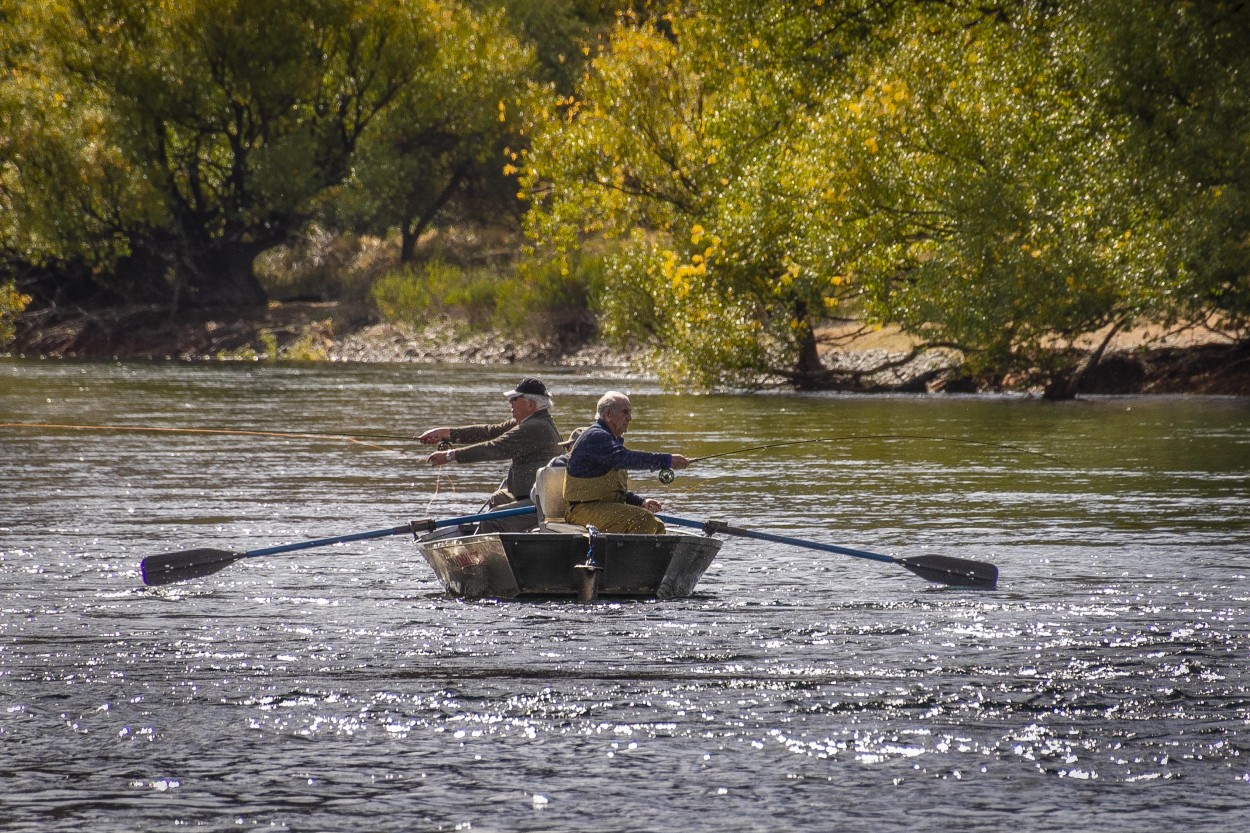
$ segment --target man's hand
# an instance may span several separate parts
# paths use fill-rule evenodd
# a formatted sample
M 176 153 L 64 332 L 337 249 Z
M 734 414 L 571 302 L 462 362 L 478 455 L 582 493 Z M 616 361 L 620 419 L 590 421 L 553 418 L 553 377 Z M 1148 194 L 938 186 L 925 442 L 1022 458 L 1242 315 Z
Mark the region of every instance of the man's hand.
M 433 444 L 450 439 L 450 433 L 451 429 L 448 427 L 440 427 L 427 430 L 417 438 L 421 443 L 428 444 Z

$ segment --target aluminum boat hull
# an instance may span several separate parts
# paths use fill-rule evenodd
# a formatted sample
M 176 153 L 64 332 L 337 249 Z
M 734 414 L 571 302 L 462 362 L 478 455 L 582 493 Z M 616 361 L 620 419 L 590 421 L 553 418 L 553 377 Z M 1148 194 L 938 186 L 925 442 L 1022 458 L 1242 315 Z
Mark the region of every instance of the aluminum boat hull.
M 464 598 L 576 597 L 586 601 L 600 596 L 627 597 L 678 598 L 690 596 L 723 543 L 711 537 L 678 532 L 659 535 L 599 534 L 593 538 L 586 532 L 520 532 L 419 539 L 418 548 L 448 592 Z

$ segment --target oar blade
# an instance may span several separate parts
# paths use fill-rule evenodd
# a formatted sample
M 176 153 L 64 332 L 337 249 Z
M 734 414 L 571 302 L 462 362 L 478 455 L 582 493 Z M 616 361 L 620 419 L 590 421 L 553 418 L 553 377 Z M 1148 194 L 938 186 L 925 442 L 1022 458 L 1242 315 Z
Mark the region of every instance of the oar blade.
M 149 586 L 158 586 L 210 575 L 223 569 L 245 556 L 241 553 L 218 549 L 201 548 L 197 549 L 155 555 L 145 558 L 141 563 L 141 570 L 144 583 Z
M 956 557 L 936 555 L 925 555 L 894 559 L 899 565 L 929 581 L 953 586 L 986 589 L 996 589 L 999 570 L 995 565 Z

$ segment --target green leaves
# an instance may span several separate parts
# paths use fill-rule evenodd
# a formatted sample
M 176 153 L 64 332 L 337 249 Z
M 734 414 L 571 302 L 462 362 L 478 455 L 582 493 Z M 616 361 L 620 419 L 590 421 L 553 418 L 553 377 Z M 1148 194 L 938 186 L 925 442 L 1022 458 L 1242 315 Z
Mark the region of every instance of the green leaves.
M 1071 374 L 1091 336 L 1127 325 L 1197 317 L 1217 308 L 1244 329 L 1247 308 L 1246 100 L 1250 28 L 1242 5 L 1099 1 L 1062 7 L 1022 3 L 827 2 L 818 4 L 702 0 L 677 14 L 618 28 L 577 91 L 538 123 L 523 182 L 534 201 L 529 229 L 558 256 L 595 237 L 617 241 L 618 279 L 605 302 L 608 331 L 648 338 L 658 347 L 671 385 L 699 388 L 784 379 L 800 387 L 844 384 L 814 344 L 828 318 L 846 313 L 877 324 L 897 324 L 927 344 L 958 349 L 975 372 L 1033 372 L 1045 381 Z
M 12 282 L 0 283 L 0 347 L 4 346 L 14 337 L 14 323 L 31 299 L 30 296 L 18 292 Z
M 84 253 L 107 265 L 124 256 L 144 259 L 157 275 L 172 274 L 180 297 L 198 302 L 252 305 L 265 299 L 251 267 L 256 256 L 300 227 L 315 212 L 320 196 L 347 176 L 361 134 L 413 83 L 431 52 L 428 32 L 443 11 L 433 0 L 201 0 L 155 3 L 134 0 L 77 0 L 73 3 L 23 4 L 32 94 L 61 109 L 63 120 L 50 119 L 30 145 L 45 156 L 42 166 L 27 159 L 10 170 L 21 186 L 20 221 L 27 230 L 49 227 L 45 256 L 67 258 Z M 68 186 L 77 199 L 55 201 L 52 190 Z
M 843 317 L 899 326 L 922 344 L 952 350 L 985 379 L 1011 372 L 1047 382 L 1073 376 L 1095 338 L 1132 324 L 1215 320 L 1244 334 L 1250 323 L 1250 6 L 1235 3 L 1099 0 L 1076 4 L 899 0 L 704 0 L 630 4 L 610 28 L 611 4 L 493 0 L 463 6 L 452 0 L 73 0 L 18 0 L 0 14 L 0 251 L 6 262 L 73 270 L 136 296 L 161 290 L 200 301 L 263 301 L 251 267 L 255 256 L 315 218 L 330 226 L 379 236 L 398 228 L 406 260 L 423 230 L 448 219 L 508 215 L 519 191 L 537 264 L 528 292 L 560 295 L 578 257 L 602 258 L 610 278 L 592 292 L 606 334 L 653 345 L 668 385 L 698 389 L 735 385 L 849 386 L 858 378 L 838 371 L 828 325 Z
M 503 172 L 520 140 L 520 113 L 534 94 L 528 81 L 538 70 L 532 51 L 508 32 L 502 12 L 471 14 L 467 9 L 446 5 L 428 21 L 426 55 L 387 109 L 362 136 L 353 172 L 332 209 L 341 222 L 381 234 L 394 227 L 401 230 L 404 260 L 411 259 L 417 237 L 454 198 L 468 190 L 506 192 L 510 203 L 516 188 Z

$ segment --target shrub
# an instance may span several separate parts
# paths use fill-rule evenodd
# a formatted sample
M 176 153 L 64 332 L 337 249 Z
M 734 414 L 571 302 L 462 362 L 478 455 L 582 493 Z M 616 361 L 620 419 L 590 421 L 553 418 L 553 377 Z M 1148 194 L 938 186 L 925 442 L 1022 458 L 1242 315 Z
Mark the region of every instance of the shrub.
M 473 326 L 545 334 L 548 339 L 566 343 L 584 341 L 596 332 L 592 304 L 601 292 L 603 279 L 603 260 L 594 256 L 581 256 L 573 267 L 563 268 L 554 263 L 530 265 L 513 274 L 486 267 L 462 268 L 441 260 L 433 260 L 419 266 L 409 266 L 380 278 L 373 287 L 369 297 L 384 319 L 421 326 L 435 313 L 458 318 Z
M 0 284 L 0 346 L 7 344 L 15 335 L 15 321 L 31 300 L 30 296 L 18 292 L 14 283 L 11 282 Z
M 440 260 L 432 260 L 420 265 L 408 265 L 377 280 L 370 291 L 370 299 L 384 319 L 418 325 L 426 323 L 433 312 L 454 313 L 473 322 L 488 321 L 492 316 L 495 296 L 494 281 L 484 272 L 477 270 L 467 272 L 459 267 Z
M 497 304 L 497 324 L 513 329 L 535 327 L 552 334 L 556 340 L 567 344 L 586 341 L 597 334 L 596 311 L 599 307 L 606 281 L 604 257 L 594 254 L 580 253 L 564 261 L 531 262 L 523 265 L 516 276 L 502 286 Z
M 256 270 L 263 287 L 272 298 L 281 301 L 341 301 L 351 303 L 362 303 L 368 298 L 371 287 L 379 275 L 393 268 L 398 260 L 397 248 L 393 243 L 379 238 L 333 232 L 317 226 L 312 226 L 290 243 L 267 251 L 257 261 Z

